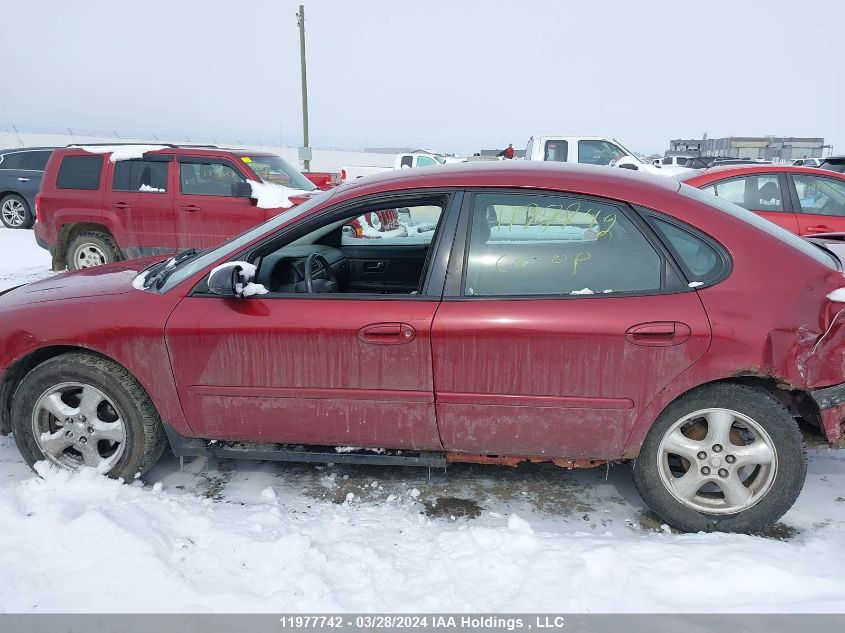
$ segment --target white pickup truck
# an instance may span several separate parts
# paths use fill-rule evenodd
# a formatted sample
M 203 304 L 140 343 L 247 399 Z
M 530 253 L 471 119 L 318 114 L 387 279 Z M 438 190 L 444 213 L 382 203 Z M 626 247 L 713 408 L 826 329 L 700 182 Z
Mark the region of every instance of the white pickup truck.
M 526 149 L 525 160 L 550 161 L 612 166 L 642 171 L 655 174 L 664 175 L 660 167 L 642 161 L 615 139 L 607 137 L 590 136 L 543 135 L 530 137 Z
M 464 162 L 464 160 L 451 157 L 446 157 L 435 153 L 425 152 L 408 152 L 395 155 L 393 166 L 343 166 L 341 170 L 341 181 L 344 182 L 365 176 L 390 170 L 431 166 L 454 162 Z

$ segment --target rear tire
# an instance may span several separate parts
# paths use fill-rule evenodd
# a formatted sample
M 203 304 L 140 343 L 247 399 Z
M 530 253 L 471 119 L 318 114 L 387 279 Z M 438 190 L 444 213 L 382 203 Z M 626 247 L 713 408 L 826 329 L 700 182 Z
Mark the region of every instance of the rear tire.
M 0 199 L 0 220 L 6 228 L 17 229 L 27 229 L 32 227 L 34 220 L 28 203 L 22 196 L 15 194 L 10 194 Z
M 85 231 L 78 234 L 68 245 L 66 257 L 68 271 L 72 271 L 115 262 L 121 259 L 120 251 L 109 234 L 95 231 Z
M 32 467 L 37 462 L 45 460 L 63 468 L 73 470 L 84 465 L 94 467 L 110 477 L 130 481 L 145 472 L 157 462 L 166 446 L 166 436 L 159 416 L 147 393 L 127 369 L 106 358 L 84 353 L 69 353 L 52 358 L 37 366 L 26 375 L 15 392 L 12 401 L 12 423 L 15 440 L 24 459 Z
M 667 407 L 648 432 L 633 470 L 635 485 L 646 503 L 669 525 L 685 531 L 757 532 L 778 520 L 794 503 L 803 486 L 807 467 L 803 440 L 797 424 L 784 406 L 766 391 L 732 383 L 721 383 L 703 387 L 686 394 Z

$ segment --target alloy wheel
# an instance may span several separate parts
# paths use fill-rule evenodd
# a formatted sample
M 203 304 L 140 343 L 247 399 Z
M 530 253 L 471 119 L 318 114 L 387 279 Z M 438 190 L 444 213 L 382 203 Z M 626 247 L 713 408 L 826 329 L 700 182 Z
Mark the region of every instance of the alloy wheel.
M 3 203 L 2 208 L 0 212 L 5 223 L 10 227 L 17 228 L 23 225 L 26 219 L 26 210 L 22 202 L 14 198 L 10 198 Z
M 657 455 L 660 477 L 667 490 L 679 502 L 700 512 L 721 515 L 739 513 L 751 507 L 761 500 L 771 489 L 777 470 L 777 456 L 772 439 L 761 425 L 749 417 L 736 411 L 720 408 L 709 408 L 693 412 L 678 420 L 666 433 L 660 443 Z
M 39 448 L 48 460 L 62 467 L 74 469 L 83 465 L 96 468 L 102 472 L 108 472 L 120 459 L 124 452 L 126 441 L 126 426 L 115 404 L 101 391 L 92 385 L 76 382 L 66 382 L 51 387 L 38 398 L 32 414 L 33 435 Z

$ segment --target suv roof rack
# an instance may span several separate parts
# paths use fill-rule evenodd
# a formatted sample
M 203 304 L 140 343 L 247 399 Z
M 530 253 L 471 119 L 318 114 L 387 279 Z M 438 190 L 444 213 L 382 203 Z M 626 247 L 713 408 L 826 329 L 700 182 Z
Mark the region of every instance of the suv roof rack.
M 207 148 L 218 149 L 220 146 L 209 144 L 179 144 L 172 147 L 189 148 Z
M 75 143 L 67 145 L 68 148 L 74 147 L 97 146 L 126 146 L 149 145 L 160 145 L 164 147 L 176 148 L 180 146 L 169 143 L 136 143 L 122 142 L 120 143 L 109 142 L 105 143 Z

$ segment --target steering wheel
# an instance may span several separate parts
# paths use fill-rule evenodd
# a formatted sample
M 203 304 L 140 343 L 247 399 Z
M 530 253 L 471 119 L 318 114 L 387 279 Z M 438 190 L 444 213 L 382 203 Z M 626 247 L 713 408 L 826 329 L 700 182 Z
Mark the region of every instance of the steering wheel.
M 307 293 L 331 293 L 337 291 L 337 278 L 331 266 L 328 261 L 322 254 L 314 252 L 308 255 L 304 268 L 304 280 Z M 327 279 L 314 279 L 314 265 L 318 260 L 325 273 Z

